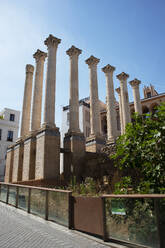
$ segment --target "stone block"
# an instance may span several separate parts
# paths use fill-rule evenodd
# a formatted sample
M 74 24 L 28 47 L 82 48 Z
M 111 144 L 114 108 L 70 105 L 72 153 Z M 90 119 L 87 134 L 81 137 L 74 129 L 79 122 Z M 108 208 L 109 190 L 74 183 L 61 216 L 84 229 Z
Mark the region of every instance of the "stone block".
M 14 148 L 14 154 L 13 165 L 13 169 L 12 182 L 22 181 L 22 171 L 23 159 L 23 155 L 24 145 L 22 140 L 17 142 Z
M 5 176 L 5 183 L 11 183 L 12 181 L 13 167 L 14 151 L 14 146 L 10 147 L 7 151 L 6 165 Z
M 71 151 L 69 152 L 65 152 L 64 155 L 64 175 L 65 181 L 69 181 L 72 173 L 78 178 L 80 174 L 82 163 L 85 156 L 85 138 L 83 133 L 75 133 L 71 132 L 73 133 L 68 133 L 65 135 L 64 142 L 64 149 Z
M 35 175 L 35 179 L 52 179 L 59 180 L 60 176 L 60 133 L 58 128 L 43 128 L 37 133 L 36 138 L 36 158 Z
M 101 150 L 104 146 L 105 145 L 105 141 L 103 137 L 99 136 L 101 137 L 94 136 L 90 136 L 90 137 L 86 139 L 86 151 L 89 152 L 101 152 Z
M 24 142 L 24 152 L 23 167 L 22 180 L 25 181 L 33 179 L 35 179 L 35 168 L 36 150 L 36 137 L 34 136 L 29 136 Z

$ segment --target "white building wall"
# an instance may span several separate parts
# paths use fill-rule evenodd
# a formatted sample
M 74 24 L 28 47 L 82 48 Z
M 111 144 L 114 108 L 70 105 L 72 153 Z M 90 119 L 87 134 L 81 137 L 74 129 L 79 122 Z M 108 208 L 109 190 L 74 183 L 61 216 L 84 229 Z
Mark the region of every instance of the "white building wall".
M 20 115 L 20 111 L 16 111 L 16 110 L 5 108 L 4 110 L 0 112 L 0 116 L 3 116 L 3 119 L 0 119 L 1 138 L 0 143 L 0 181 L 3 181 L 4 179 L 5 169 L 6 155 L 7 147 L 13 144 L 16 140 L 18 136 L 19 123 Z M 13 131 L 13 141 L 7 141 L 8 131 Z M 14 117 L 14 121 L 10 121 L 10 114 L 14 114 L 15 118 Z

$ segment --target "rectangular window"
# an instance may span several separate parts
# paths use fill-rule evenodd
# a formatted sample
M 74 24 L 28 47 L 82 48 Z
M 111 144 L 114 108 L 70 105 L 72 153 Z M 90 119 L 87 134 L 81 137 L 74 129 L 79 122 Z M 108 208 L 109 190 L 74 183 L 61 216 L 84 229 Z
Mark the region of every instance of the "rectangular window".
M 10 121 L 15 121 L 15 114 L 10 114 Z
M 7 141 L 8 141 L 12 142 L 13 140 L 13 131 L 8 131 Z
M 0 139 L 1 141 L 2 132 L 1 128 L 0 131 Z
M 151 98 L 151 92 L 147 92 L 147 98 Z

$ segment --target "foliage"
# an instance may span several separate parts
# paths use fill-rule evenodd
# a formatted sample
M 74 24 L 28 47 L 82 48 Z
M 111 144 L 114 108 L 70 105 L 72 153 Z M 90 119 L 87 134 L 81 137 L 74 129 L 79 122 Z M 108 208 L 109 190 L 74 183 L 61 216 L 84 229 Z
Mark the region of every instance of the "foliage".
M 116 185 L 116 193 L 127 193 L 131 190 L 132 193 L 165 193 L 165 103 L 162 103 L 157 109 L 154 114 L 146 114 L 141 116 L 137 114 L 134 114 L 132 123 L 127 124 L 126 130 L 125 134 L 119 137 L 117 141 L 117 149 L 116 153 L 110 157 L 113 158 L 117 167 L 123 172 L 123 177 L 121 181 Z
M 82 195 L 95 196 L 99 194 L 99 187 L 97 183 L 93 178 L 89 177 L 86 178 L 85 181 L 79 184 L 76 182 L 76 178 L 75 175 L 72 179 L 68 189 L 73 191 L 74 196 L 75 195 L 79 194 L 77 195 Z
M 0 119 L 3 120 L 4 119 L 3 115 L 0 115 Z

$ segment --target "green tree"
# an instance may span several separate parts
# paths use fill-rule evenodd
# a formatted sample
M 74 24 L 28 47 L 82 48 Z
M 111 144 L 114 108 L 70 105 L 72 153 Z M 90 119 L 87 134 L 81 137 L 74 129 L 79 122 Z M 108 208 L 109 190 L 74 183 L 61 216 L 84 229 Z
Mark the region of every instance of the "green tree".
M 141 116 L 136 114 L 134 114 L 132 123 L 127 124 L 126 130 L 125 134 L 119 137 L 117 141 L 117 149 L 116 153 L 110 157 L 113 158 L 117 167 L 122 171 L 123 176 L 120 182 L 116 186 L 117 193 L 121 192 L 126 193 L 130 190 L 134 193 L 165 193 L 165 103 L 163 103 L 156 109 L 154 114 L 146 114 Z
M 165 103 L 163 103 L 155 110 L 155 114 L 138 115 L 134 113 L 133 122 L 127 125 L 125 134 L 119 137 L 117 141 L 116 153 L 110 157 L 114 159 L 115 166 L 121 170 L 121 181 L 117 183 L 115 193 L 139 193 L 143 194 L 154 193 L 165 193 Z M 128 221 L 129 235 L 130 240 L 139 240 L 146 244 L 152 243 L 153 247 L 157 247 L 156 243 L 156 237 L 158 234 L 160 247 L 165 247 L 165 239 L 164 235 L 165 223 L 165 198 L 157 199 L 154 200 L 141 198 L 143 199 L 124 199 L 127 214 L 124 219 Z

